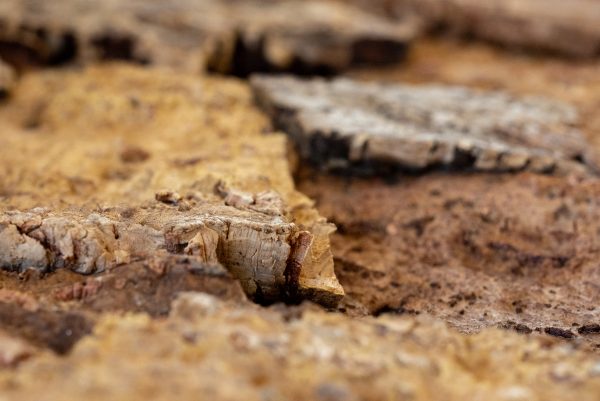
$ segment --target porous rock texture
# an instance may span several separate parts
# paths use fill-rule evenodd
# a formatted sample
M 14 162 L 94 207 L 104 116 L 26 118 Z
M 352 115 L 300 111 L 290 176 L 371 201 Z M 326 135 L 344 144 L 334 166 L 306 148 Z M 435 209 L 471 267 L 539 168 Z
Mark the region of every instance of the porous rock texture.
M 10 101 L 0 108 L 3 134 L 0 140 L 0 174 L 3 178 L 0 189 L 0 266 L 6 270 L 23 272 L 31 268 L 46 272 L 64 268 L 85 274 L 98 273 L 139 260 L 170 253 L 186 255 L 203 264 L 222 264 L 237 278 L 250 296 L 262 301 L 271 301 L 287 297 L 308 297 L 324 303 L 335 303 L 344 292 L 334 276 L 328 236 L 334 230 L 313 208 L 310 200 L 295 191 L 289 170 L 284 136 L 270 133 L 268 121 L 252 106 L 250 92 L 242 83 L 230 80 L 184 76 L 132 67 L 111 65 L 78 72 L 60 71 L 31 74 L 20 81 Z
M 525 333 L 540 332 L 572 342 L 583 343 L 598 351 L 600 329 L 598 249 L 598 181 L 594 176 L 515 174 L 490 174 L 438 173 L 367 180 L 331 175 L 327 177 L 304 171 L 299 176 L 299 189 L 316 200 L 318 209 L 339 227 L 332 239 L 337 274 L 351 300 L 343 307 L 350 313 L 370 313 L 429 314 L 443 319 L 461 331 L 472 333 L 488 326 L 499 326 Z M 419 43 L 405 67 L 355 71 L 353 79 L 382 79 L 388 82 L 415 83 L 432 82 L 491 90 L 502 90 L 518 96 L 524 94 L 542 96 L 571 103 L 580 110 L 582 131 L 592 152 L 600 149 L 598 139 L 600 124 L 597 108 L 600 101 L 600 64 L 596 61 L 577 62 L 512 54 L 486 45 L 435 41 Z
M 588 145 L 583 136 L 574 126 L 577 122 L 576 110 L 567 105 L 545 99 L 517 98 L 502 92 L 479 92 L 464 87 L 396 85 L 358 82 L 346 79 L 325 80 L 321 79 L 302 80 L 294 77 L 255 76 L 251 81 L 257 101 L 272 118 L 276 126 L 289 134 L 297 144 L 302 157 L 328 169 L 340 168 L 378 172 L 397 169 L 420 170 L 436 167 L 490 171 L 508 171 L 527 170 L 537 172 L 570 171 L 583 169 L 578 160 L 584 160 Z
M 472 336 L 464 336 L 428 319 L 389 317 L 353 319 L 337 314 L 327 314 L 309 307 L 300 307 L 294 314 L 255 307 L 233 307 L 205 294 L 181 294 L 167 320 L 151 320 L 146 315 L 104 316 L 93 334 L 77 344 L 70 354 L 62 358 L 47 353 L 21 364 L 16 372 L 0 372 L 0 400 L 37 399 L 53 400 L 76 399 L 101 400 L 173 399 L 174 394 L 183 399 L 193 399 L 200 395 L 220 400 L 248 399 L 327 400 L 455 400 L 474 399 L 497 400 L 530 400 L 563 399 L 595 400 L 600 389 L 600 361 L 567 345 L 491 330 Z
M 397 61 L 403 57 L 408 41 L 415 35 L 415 28 L 410 24 L 394 24 L 347 5 L 325 1 L 265 1 L 174 0 L 166 2 L 161 0 L 111 0 L 98 2 L 90 0 L 60 0 L 49 2 L 41 0 L 5 0 L 0 5 L 0 52 L 22 67 L 33 64 L 59 64 L 76 61 L 86 63 L 107 59 L 123 59 L 166 66 L 195 73 L 208 68 L 215 71 L 245 75 L 254 71 L 334 72 L 359 63 L 375 64 Z
M 337 225 L 339 233 L 332 240 L 337 274 L 349 297 L 358 302 L 373 314 L 390 313 L 429 314 L 443 319 L 464 332 L 476 332 L 487 326 L 500 326 L 529 333 L 534 330 L 587 342 L 594 347 L 600 346 L 600 315 L 598 286 L 600 269 L 596 263 L 600 246 L 597 237 L 600 188 L 595 180 L 564 182 L 561 178 L 526 174 L 515 175 L 451 175 L 438 173 L 419 177 L 402 176 L 393 184 L 380 180 L 350 180 L 306 174 L 300 189 L 317 199 L 320 210 Z

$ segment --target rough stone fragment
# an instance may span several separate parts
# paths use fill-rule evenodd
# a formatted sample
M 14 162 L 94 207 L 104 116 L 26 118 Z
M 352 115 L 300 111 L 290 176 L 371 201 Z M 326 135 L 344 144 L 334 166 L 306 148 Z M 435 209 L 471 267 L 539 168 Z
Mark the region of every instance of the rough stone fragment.
M 582 135 L 574 126 L 577 122 L 577 114 L 573 108 L 561 103 L 539 98 L 517 98 L 502 92 L 481 92 L 462 87 L 394 85 L 371 83 L 361 83 L 346 79 L 324 80 L 320 79 L 302 80 L 291 77 L 256 76 L 252 81 L 256 99 L 272 118 L 275 125 L 288 133 L 297 143 L 301 156 L 326 168 L 348 168 L 368 171 L 392 171 L 396 169 L 422 170 L 434 167 L 445 167 L 486 171 L 509 171 L 528 170 L 536 172 L 569 171 L 584 171 L 584 166 L 578 162 L 586 158 L 587 144 Z
M 399 60 L 403 56 L 407 43 L 414 35 L 414 29 L 411 25 L 394 24 L 346 5 L 324 1 L 244 2 L 209 0 L 178 0 L 166 2 L 160 0 L 106 1 L 98 2 L 86 0 L 60 0 L 49 2 L 41 0 L 5 0 L 0 6 L 0 42 L 0 54 L 4 54 L 16 64 L 59 64 L 72 61 L 89 62 L 107 59 L 125 59 L 195 72 L 208 68 L 218 71 L 244 75 L 254 71 L 334 72 L 358 63 L 385 63 Z
M 287 160 L 285 136 L 269 133 L 269 124 L 254 106 L 248 88 L 237 81 L 173 75 L 167 72 L 120 66 L 103 66 L 80 72 L 51 72 L 29 75 L 19 82 L 10 101 L 0 108 L 3 123 L 0 156 L 0 265 L 3 269 L 21 271 L 34 267 L 43 271 L 64 268 L 86 274 L 105 271 L 119 265 L 168 253 L 184 254 L 199 263 L 222 264 L 238 279 L 251 297 L 268 303 L 295 293 L 332 305 L 342 296 L 343 290 L 335 278 L 329 244 L 330 225 L 314 209 L 310 200 L 295 191 Z M 302 259 L 294 258 L 300 265 L 300 280 L 286 280 L 287 266 L 298 234 L 306 231 L 314 240 Z M 289 289 L 289 282 L 299 287 Z
M 515 1 L 495 0 L 490 1 L 464 0 L 401 0 L 393 2 L 393 7 L 400 16 L 412 11 L 422 18 L 424 25 L 432 29 L 443 28 L 449 32 L 478 37 L 508 46 L 545 50 L 578 57 L 592 57 L 600 54 L 600 7 L 596 0 L 574 0 L 567 2 L 559 0 L 519 0 Z
M 436 400 L 465 400 L 475 395 L 487 400 L 595 400 L 600 389 L 598 358 L 548 338 L 530 338 L 493 329 L 471 336 L 465 336 L 450 330 L 441 323 L 415 317 L 389 317 L 354 319 L 344 316 L 306 309 L 291 317 L 269 309 L 232 307 L 206 294 L 185 294 L 176 303 L 170 317 L 164 320 L 152 320 L 143 315 L 105 316 L 96 328 L 94 335 L 83 338 L 65 358 L 45 354 L 13 371 L 0 371 L 0 394 L 8 399 L 87 400 L 113 399 L 134 400 L 142 399 L 171 400 L 174 392 L 186 399 L 208 394 L 215 400 L 236 400 L 242 393 L 247 400 L 281 399 L 300 400 L 374 400 L 391 399 Z

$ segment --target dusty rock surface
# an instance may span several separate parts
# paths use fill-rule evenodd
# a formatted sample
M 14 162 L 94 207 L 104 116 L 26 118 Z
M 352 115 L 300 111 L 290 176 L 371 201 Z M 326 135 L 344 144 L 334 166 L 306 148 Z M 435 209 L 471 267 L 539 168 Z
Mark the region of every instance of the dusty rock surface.
M 207 0 L 178 0 L 166 2 L 159 0 L 111 1 L 64 0 L 49 2 L 37 0 L 6 0 L 0 6 L 0 52 L 20 66 L 35 64 L 60 64 L 76 61 L 86 63 L 108 59 L 121 59 L 172 67 L 190 72 L 197 72 L 206 69 L 242 75 L 255 71 L 335 72 L 362 63 L 376 64 L 397 61 L 403 57 L 407 44 L 415 34 L 415 28 L 410 24 L 394 24 L 347 5 L 325 1 L 244 2 Z
M 347 180 L 333 177 L 327 178 L 308 174 L 299 188 L 317 199 L 319 209 L 338 226 L 338 233 L 332 238 L 337 274 L 348 295 L 365 305 L 370 313 L 424 313 L 440 317 L 466 332 L 475 332 L 486 326 L 503 326 L 525 332 L 563 330 L 556 333 L 560 336 L 588 340 L 595 346 L 600 344 L 599 330 L 587 330 L 598 323 L 600 317 L 598 283 L 600 271 L 596 262 L 600 245 L 597 239 L 597 199 L 600 189 L 596 181 L 565 181 L 560 178 L 531 175 L 465 175 L 431 174 L 420 177 L 401 176 L 392 184 L 379 180 Z
M 352 301 L 346 308 L 353 313 L 395 313 L 428 314 L 440 317 L 465 332 L 475 332 L 486 326 L 500 326 L 526 333 L 538 331 L 595 347 L 600 343 L 597 250 L 597 181 L 595 177 L 545 176 L 526 174 L 460 174 L 440 173 L 417 176 L 397 176 L 393 179 L 367 180 L 336 176 L 323 177 L 310 171 L 299 175 L 301 190 L 317 200 L 317 208 L 339 227 L 332 240 L 337 273 Z M 429 41 L 417 45 L 405 68 L 357 71 L 351 75 L 357 79 L 378 79 L 390 82 L 432 82 L 508 91 L 513 94 L 539 95 L 571 103 L 581 112 L 581 128 L 594 152 L 598 149 L 599 64 L 595 62 L 571 62 L 514 55 L 485 46 Z M 522 79 L 513 79 L 521 73 Z
M 575 161 L 583 161 L 588 147 L 581 133 L 573 127 L 577 124 L 577 111 L 567 105 L 539 98 L 516 98 L 501 92 L 479 92 L 463 87 L 424 85 L 417 86 L 363 83 L 342 79 L 328 81 L 320 79 L 303 80 L 289 76 L 281 77 L 256 76 L 251 82 L 258 102 L 271 117 L 277 127 L 288 133 L 297 144 L 302 157 L 324 168 L 341 168 L 378 172 L 397 169 L 420 170 L 435 167 L 497 171 L 528 170 L 538 172 L 566 171 L 582 169 Z
M 233 307 L 205 294 L 184 294 L 177 300 L 170 317 L 165 320 L 151 320 L 146 315 L 105 316 L 96 328 L 95 333 L 79 342 L 68 356 L 61 358 L 48 354 L 26 361 L 13 373 L 0 372 L 0 399 L 109 399 L 122 400 L 151 399 L 193 398 L 200 394 L 219 400 L 249 399 L 383 400 L 408 398 L 416 400 L 461 400 L 471 398 L 491 400 L 526 400 L 564 399 L 595 400 L 600 389 L 599 361 L 566 345 L 542 339 L 527 339 L 517 334 L 491 330 L 472 336 L 464 336 L 446 328 L 442 323 L 424 319 L 390 317 L 353 319 L 337 314 L 328 314 L 309 308 L 301 308 L 291 315 L 275 310 Z M 44 386 L 32 386 L 31 382 L 44 378 Z
M 84 274 L 99 273 L 137 260 L 168 253 L 185 254 L 202 263 L 223 265 L 240 281 L 249 295 L 260 300 L 271 301 L 287 296 L 308 297 L 326 303 L 334 303 L 344 293 L 334 276 L 328 236 L 333 229 L 314 209 L 309 199 L 295 191 L 288 167 L 285 137 L 270 132 L 267 120 L 252 106 L 250 92 L 238 81 L 180 76 L 132 67 L 107 66 L 88 69 L 83 72 L 52 72 L 30 75 L 20 82 L 9 102 L 0 109 L 3 123 L 1 175 L 0 221 L 1 267 L 7 270 L 21 272 L 31 268 L 48 271 L 65 268 Z

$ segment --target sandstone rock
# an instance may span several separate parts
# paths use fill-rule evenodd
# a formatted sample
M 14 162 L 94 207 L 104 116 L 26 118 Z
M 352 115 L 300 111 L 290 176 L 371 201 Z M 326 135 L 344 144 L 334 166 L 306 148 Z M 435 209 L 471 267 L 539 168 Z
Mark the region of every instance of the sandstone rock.
M 29 75 L 17 86 L 11 100 L 0 109 L 3 118 L 0 172 L 2 176 L 0 206 L 0 264 L 4 269 L 22 271 L 33 267 L 43 271 L 65 268 L 84 274 L 98 273 L 128 262 L 168 253 L 184 254 L 200 263 L 221 263 L 238 279 L 251 297 L 268 302 L 298 294 L 329 304 L 335 303 L 344 292 L 334 276 L 328 236 L 332 228 L 312 207 L 311 201 L 295 191 L 287 162 L 285 137 L 269 133 L 269 124 L 253 106 L 248 89 L 238 81 L 173 75 L 169 73 L 120 66 L 90 68 L 83 72 L 52 72 Z M 307 252 L 293 252 L 298 235 L 308 235 L 311 239 Z M 226 191 L 247 194 L 247 202 L 232 202 Z M 293 260 L 297 279 L 290 280 L 288 265 Z
M 124 2 L 116 0 L 93 2 L 85 0 L 62 0 L 49 3 L 38 0 L 17 1 L 7 0 L 0 7 L 0 40 L 7 44 L 3 52 L 17 64 L 59 64 L 72 61 L 89 62 L 107 59 L 126 59 L 139 62 L 173 67 L 179 70 L 198 72 L 208 67 L 213 70 L 244 75 L 254 71 L 294 70 L 300 72 L 332 72 L 347 68 L 355 63 L 385 63 L 402 59 L 408 41 L 414 36 L 414 28 L 408 24 L 394 24 L 346 5 L 322 1 L 299 2 L 293 1 L 264 3 L 260 1 L 245 2 L 206 0 L 179 0 L 166 2 L 158 0 L 139 0 Z
M 128 399 L 172 399 L 174 390 L 181 398 L 193 398 L 200 394 L 209 394 L 214 400 L 235 400 L 242 394 L 248 400 L 272 399 L 369 400 L 408 398 L 416 400 L 464 400 L 476 395 L 487 400 L 540 399 L 565 399 L 595 400 L 600 389 L 598 378 L 598 359 L 550 340 L 528 338 L 498 330 L 487 330 L 474 336 L 465 336 L 448 329 L 442 323 L 410 317 L 392 317 L 355 319 L 308 309 L 288 318 L 276 311 L 247 307 L 233 307 L 205 294 L 185 294 L 178 300 L 170 317 L 165 320 L 151 320 L 146 315 L 105 316 L 96 328 L 94 336 L 84 337 L 66 357 L 43 355 L 24 364 L 16 371 L 0 372 L 0 394 L 7 399 Z
M 369 172 L 392 171 L 399 169 L 420 170 L 436 167 L 445 167 L 486 171 L 510 171 L 527 170 L 547 173 L 555 171 L 585 171 L 580 161 L 584 159 L 588 147 L 582 135 L 574 126 L 577 122 L 577 114 L 573 108 L 561 103 L 539 98 L 517 98 L 501 92 L 481 92 L 462 87 L 393 85 L 357 82 L 345 79 L 327 80 L 317 79 L 304 81 L 291 77 L 253 77 L 252 83 L 257 100 L 272 118 L 275 125 L 288 133 L 298 145 L 301 156 L 326 168 L 347 168 Z

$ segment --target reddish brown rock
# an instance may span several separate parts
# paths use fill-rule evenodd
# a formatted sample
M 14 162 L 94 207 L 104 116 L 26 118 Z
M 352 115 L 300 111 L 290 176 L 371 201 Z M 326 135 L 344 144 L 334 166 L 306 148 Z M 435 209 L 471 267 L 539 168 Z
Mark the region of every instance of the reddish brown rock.
M 588 343 L 593 347 L 600 347 L 600 336 L 592 330 L 577 331 L 582 327 L 591 327 L 600 320 L 599 295 L 600 270 L 596 262 L 599 245 L 597 237 L 600 187 L 595 179 L 576 180 L 527 174 L 511 175 L 456 175 L 439 173 L 416 177 L 402 176 L 394 183 L 377 180 L 354 180 L 305 174 L 300 182 L 300 189 L 316 199 L 318 208 L 339 227 L 332 240 L 337 274 L 349 297 L 366 307 L 369 313 L 427 314 L 441 318 L 464 332 L 471 333 L 490 326 L 506 327 L 525 333 L 535 331 Z M 350 304 L 351 312 L 355 313 L 357 306 Z

